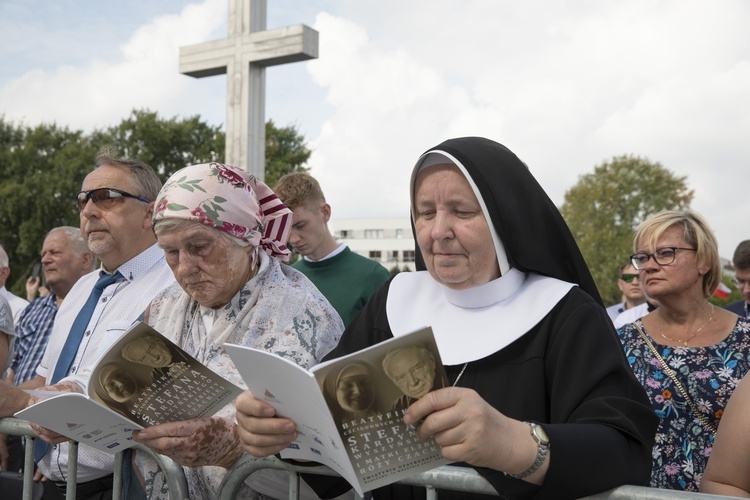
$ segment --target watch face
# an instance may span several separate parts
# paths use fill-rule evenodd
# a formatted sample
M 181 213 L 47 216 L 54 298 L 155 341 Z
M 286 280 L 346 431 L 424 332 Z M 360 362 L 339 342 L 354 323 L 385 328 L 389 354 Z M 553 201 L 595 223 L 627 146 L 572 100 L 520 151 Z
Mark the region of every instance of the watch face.
M 541 444 L 548 445 L 549 443 L 549 439 L 547 435 L 542 426 L 538 425 L 534 425 L 533 428 L 533 432 L 535 436 Z

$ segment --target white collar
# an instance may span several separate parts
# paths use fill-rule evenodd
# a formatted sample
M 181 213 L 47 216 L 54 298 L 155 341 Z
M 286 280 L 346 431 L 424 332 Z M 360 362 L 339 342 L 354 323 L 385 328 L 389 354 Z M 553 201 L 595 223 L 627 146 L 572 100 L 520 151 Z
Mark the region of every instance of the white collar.
M 428 326 L 432 327 L 443 363 L 447 365 L 454 365 L 481 359 L 504 348 L 528 332 L 545 317 L 575 284 L 531 273 L 527 274 L 512 268 L 502 277 L 482 285 L 466 290 L 453 290 L 438 283 L 425 271 L 398 274 L 391 282 L 386 304 L 387 316 L 393 335 L 398 336 Z

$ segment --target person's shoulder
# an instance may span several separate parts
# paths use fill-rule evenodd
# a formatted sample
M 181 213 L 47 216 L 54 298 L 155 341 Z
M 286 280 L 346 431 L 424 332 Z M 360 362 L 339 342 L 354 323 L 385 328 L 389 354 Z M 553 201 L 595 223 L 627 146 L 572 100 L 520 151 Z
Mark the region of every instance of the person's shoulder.
M 5 289 L 4 299 L 7 301 L 14 310 L 20 307 L 25 307 L 30 303 L 25 299 L 10 292 L 9 290 Z
M 342 260 L 345 259 L 358 265 L 364 268 L 374 271 L 380 272 L 381 270 L 386 273 L 389 274 L 387 269 L 380 263 L 370 258 L 361 255 L 353 251 L 347 246 L 345 250 L 342 254 Z
M 736 302 L 729 304 L 724 307 L 725 309 L 730 311 L 741 316 L 745 315 L 745 300 L 741 300 Z

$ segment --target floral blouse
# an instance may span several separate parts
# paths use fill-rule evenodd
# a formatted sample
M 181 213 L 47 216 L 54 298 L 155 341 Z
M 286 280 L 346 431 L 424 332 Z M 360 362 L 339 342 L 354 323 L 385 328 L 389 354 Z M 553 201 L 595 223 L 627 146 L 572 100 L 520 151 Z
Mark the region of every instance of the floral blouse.
M 652 455 L 653 465 L 650 487 L 697 492 L 713 445 L 713 433 L 701 421 L 670 377 L 664 370 L 660 361 L 638 333 L 636 324 L 644 330 L 640 319 L 635 322 L 623 326 L 618 332 L 629 363 L 634 373 L 649 395 L 653 408 L 660 419 Z M 670 346 L 659 344 L 653 336 L 649 336 L 653 345 L 689 393 L 693 403 L 714 428 L 718 427 L 726 403 L 739 382 L 750 369 L 750 319 L 739 318 L 732 332 L 721 342 L 713 346 L 695 347 Z

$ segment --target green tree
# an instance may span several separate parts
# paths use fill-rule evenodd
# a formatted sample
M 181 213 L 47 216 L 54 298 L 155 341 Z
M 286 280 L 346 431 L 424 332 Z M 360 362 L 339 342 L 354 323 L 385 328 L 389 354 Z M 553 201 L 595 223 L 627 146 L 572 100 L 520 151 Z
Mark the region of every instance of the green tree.
M 110 145 L 119 156 L 125 158 L 136 158 L 152 166 L 164 182 L 172 174 L 185 166 L 208 162 L 223 162 L 225 153 L 225 135 L 218 126 L 211 126 L 196 116 L 179 119 L 175 117 L 168 119 L 159 118 L 156 112 L 145 110 L 133 110 L 130 116 L 117 125 L 102 132 L 94 132 L 93 142 L 104 145 Z
M 80 131 L 74 131 L 52 124 L 40 125 L 33 128 L 13 124 L 0 117 L 0 200 L 0 240 L 10 256 L 11 277 L 6 286 L 25 298 L 25 281 L 33 264 L 37 259 L 44 235 L 50 228 L 62 225 L 78 226 L 78 213 L 72 201 L 74 195 L 80 188 L 80 181 L 91 168 L 92 160 L 97 149 Z
M 266 152 L 264 181 L 269 187 L 273 188 L 281 177 L 285 174 L 293 172 L 305 172 L 309 170 L 304 167 L 312 152 L 306 146 L 304 137 L 299 133 L 297 127 L 291 126 L 280 128 L 276 127 L 273 121 L 269 120 L 266 124 Z
M 567 191 L 561 211 L 573 234 L 589 267 L 604 301 L 609 304 L 619 302 L 621 295 L 615 280 L 620 266 L 625 263 L 632 252 L 634 229 L 651 214 L 666 209 L 688 209 L 694 192 L 687 187 L 686 178 L 677 176 L 660 164 L 635 156 L 629 155 L 616 157 L 609 161 L 595 167 L 594 172 L 580 177 L 576 185 Z

